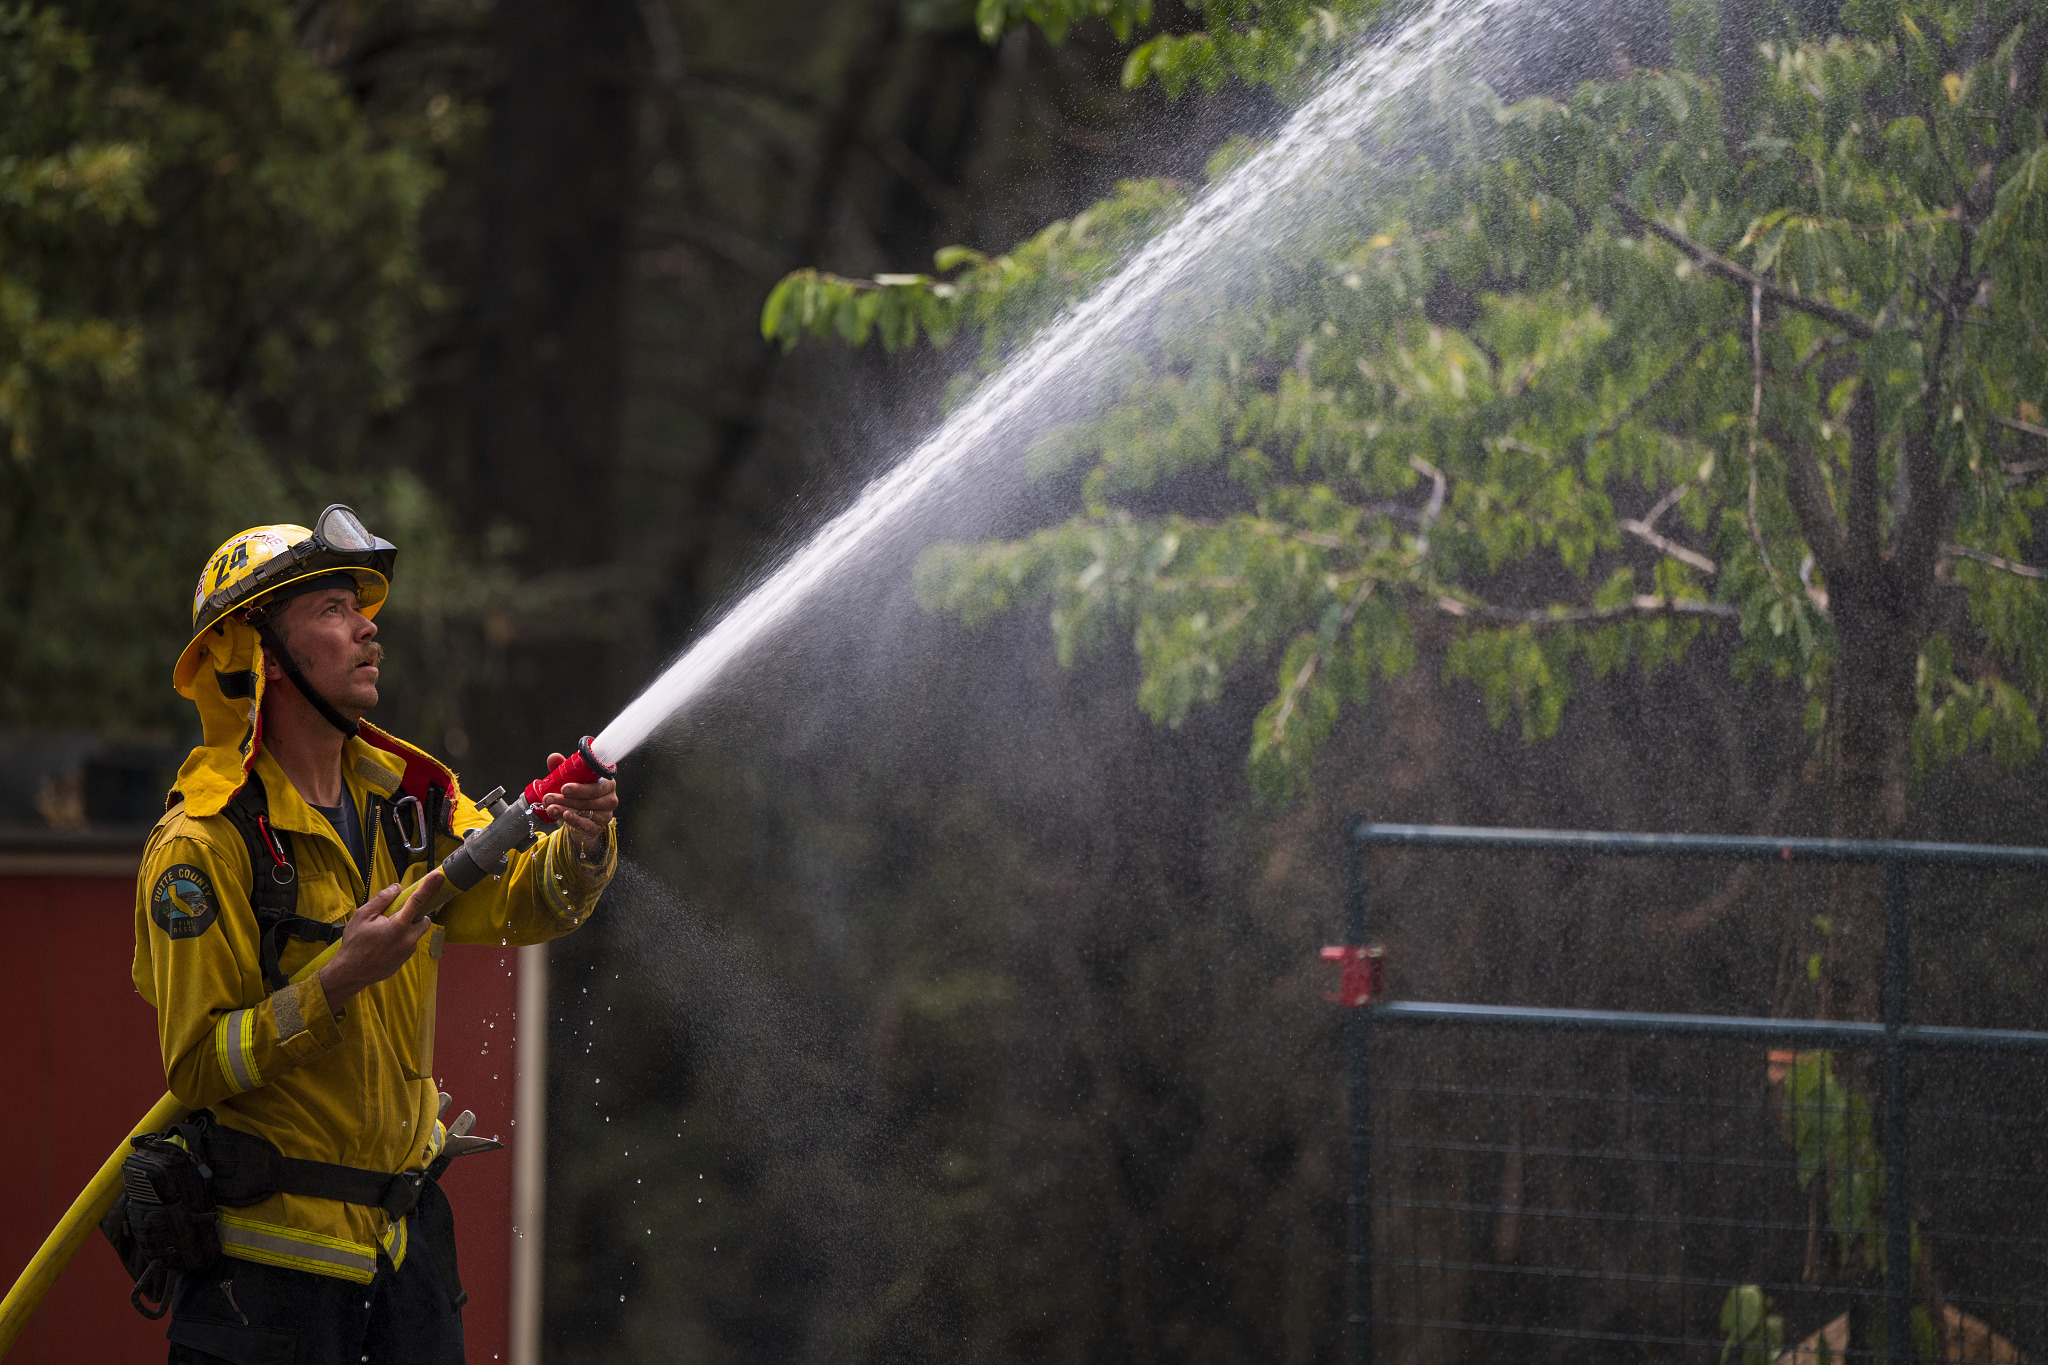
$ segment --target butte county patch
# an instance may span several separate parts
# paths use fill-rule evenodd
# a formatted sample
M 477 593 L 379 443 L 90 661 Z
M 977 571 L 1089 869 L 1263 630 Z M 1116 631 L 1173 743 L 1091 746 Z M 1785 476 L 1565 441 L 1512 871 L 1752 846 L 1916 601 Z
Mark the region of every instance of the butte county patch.
M 217 901 L 209 879 L 203 871 L 189 864 L 178 864 L 165 871 L 153 885 L 150 900 L 150 914 L 155 924 L 174 940 L 196 937 L 204 933 L 217 918 Z

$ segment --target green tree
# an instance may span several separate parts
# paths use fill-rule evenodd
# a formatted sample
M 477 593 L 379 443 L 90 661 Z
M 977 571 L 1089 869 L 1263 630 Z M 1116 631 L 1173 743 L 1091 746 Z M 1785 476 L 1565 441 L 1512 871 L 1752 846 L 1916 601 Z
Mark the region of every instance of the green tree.
M 12 641 L 0 723 L 146 726 L 184 718 L 165 678 L 189 624 L 185 591 L 210 549 L 234 529 L 350 493 L 424 515 L 410 485 L 384 483 L 390 462 L 369 444 L 372 423 L 402 396 L 406 340 L 429 295 L 416 244 L 419 209 L 436 181 L 426 148 L 437 120 L 456 117 L 445 99 L 407 128 L 375 127 L 294 34 L 291 6 L 266 0 L 208 0 L 194 4 L 0 5 L 0 558 L 0 630 Z
M 1073 478 L 1079 509 L 1065 522 L 1010 542 L 934 547 L 918 571 L 926 602 L 974 621 L 1027 603 L 1048 604 L 1062 657 L 1128 630 L 1144 667 L 1139 702 L 1166 724 L 1217 698 L 1234 669 L 1278 666 L 1249 745 L 1253 780 L 1275 798 L 1298 792 L 1335 721 L 1380 679 L 1435 657 L 1533 740 L 1552 734 L 1582 672 L 1671 666 L 1706 629 L 1737 632 L 1736 668 L 1803 684 L 1838 836 L 1886 837 L 1905 822 L 1916 772 L 1980 744 L 2008 762 L 2032 756 L 2048 691 L 2048 574 L 2035 566 L 2044 497 L 2048 156 L 2042 121 L 2048 14 L 2033 4 L 1910 0 L 1904 6 L 1844 5 L 1837 32 L 1802 34 L 1786 19 L 1721 43 L 1711 12 L 1674 7 L 1666 59 L 1509 102 L 1478 81 L 1450 81 L 1377 147 L 1311 242 L 1279 243 L 1217 311 L 1157 309 L 1152 333 L 1099 368 L 1120 376 L 1105 407 L 1034 442 L 1036 469 Z M 1176 187 L 1129 184 L 1113 199 L 1004 257 L 941 251 L 936 274 L 858 281 L 800 272 L 769 298 L 763 330 L 789 345 L 807 333 L 899 344 L 967 329 L 992 365 L 1127 251 L 1131 226 Z M 1143 37 L 1124 73 L 1128 82 L 1254 81 L 1291 98 L 1385 12 L 1222 1 L 1193 7 L 1201 32 Z M 1868 885 L 1840 883 L 1818 1006 L 1873 1012 L 1877 916 Z M 1105 17 L 1141 34 L 1145 9 L 1104 3 L 983 5 L 985 24 Z

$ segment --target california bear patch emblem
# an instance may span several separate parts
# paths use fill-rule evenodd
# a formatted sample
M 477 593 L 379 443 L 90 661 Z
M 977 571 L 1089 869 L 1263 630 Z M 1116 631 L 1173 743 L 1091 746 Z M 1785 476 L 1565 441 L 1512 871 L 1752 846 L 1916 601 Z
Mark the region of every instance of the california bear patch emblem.
M 203 934 L 217 918 L 217 901 L 209 879 L 203 871 L 189 864 L 178 864 L 163 872 L 153 886 L 150 898 L 150 913 L 154 923 L 172 939 L 192 938 Z

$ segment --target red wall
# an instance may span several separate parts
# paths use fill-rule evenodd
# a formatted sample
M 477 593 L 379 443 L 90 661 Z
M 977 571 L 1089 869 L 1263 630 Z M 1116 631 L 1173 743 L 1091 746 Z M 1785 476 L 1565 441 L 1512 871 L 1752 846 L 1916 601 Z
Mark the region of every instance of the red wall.
M 152 1011 L 132 990 L 132 878 L 107 876 L 0 876 L 0 922 L 7 932 L 0 953 L 0 1094 L 6 1100 L 9 1160 L 0 1181 L 0 1282 L 9 1285 L 106 1156 L 164 1091 Z M 478 1133 L 509 1137 L 513 1109 L 512 1018 L 516 994 L 514 949 L 450 948 L 441 962 L 437 1060 L 456 1111 L 475 1109 Z M 8 1365 L 87 1365 L 164 1359 L 164 1323 L 145 1320 L 128 1306 L 129 1281 L 104 1238 L 95 1233 L 56 1285 L 8 1359 Z M 464 1315 L 469 1360 L 475 1365 L 505 1361 L 508 1347 L 512 1159 L 507 1151 L 467 1157 L 451 1166 L 444 1184 L 456 1209 L 461 1270 L 470 1299 Z
M 509 1358 L 512 1199 L 513 1183 L 514 1046 L 517 948 L 453 946 L 444 951 L 439 979 L 436 1062 L 442 1089 L 453 1096 L 450 1119 L 467 1107 L 477 1113 L 476 1133 L 507 1141 L 508 1150 L 465 1157 L 451 1164 L 443 1182 L 456 1213 L 460 1270 L 469 1300 L 463 1311 L 467 1357 L 471 1365 L 503 1365 Z

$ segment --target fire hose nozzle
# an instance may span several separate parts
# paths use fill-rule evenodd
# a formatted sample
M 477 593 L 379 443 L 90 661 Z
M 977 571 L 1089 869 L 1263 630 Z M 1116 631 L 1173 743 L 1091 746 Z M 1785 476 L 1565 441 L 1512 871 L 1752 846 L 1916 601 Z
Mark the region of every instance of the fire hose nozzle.
M 591 737 L 583 738 L 574 752 L 543 777 L 529 784 L 519 796 L 507 804 L 502 798 L 502 790 L 493 792 L 480 804 L 495 816 L 490 824 L 467 835 L 462 844 L 441 863 L 447 882 L 427 913 L 434 914 L 453 896 L 478 884 L 485 876 L 501 868 L 508 853 L 533 841 L 541 826 L 555 823 L 546 813 L 547 801 L 569 783 L 589 783 L 616 776 L 616 769 L 602 764 L 591 750 Z
M 548 798 L 559 792 L 564 785 L 571 783 L 587 784 L 616 777 L 616 767 L 608 767 L 598 760 L 591 748 L 593 737 L 585 736 L 579 741 L 575 751 L 549 773 L 529 784 L 522 793 L 523 800 L 536 819 L 545 824 L 554 824 L 553 818 L 546 814 Z

